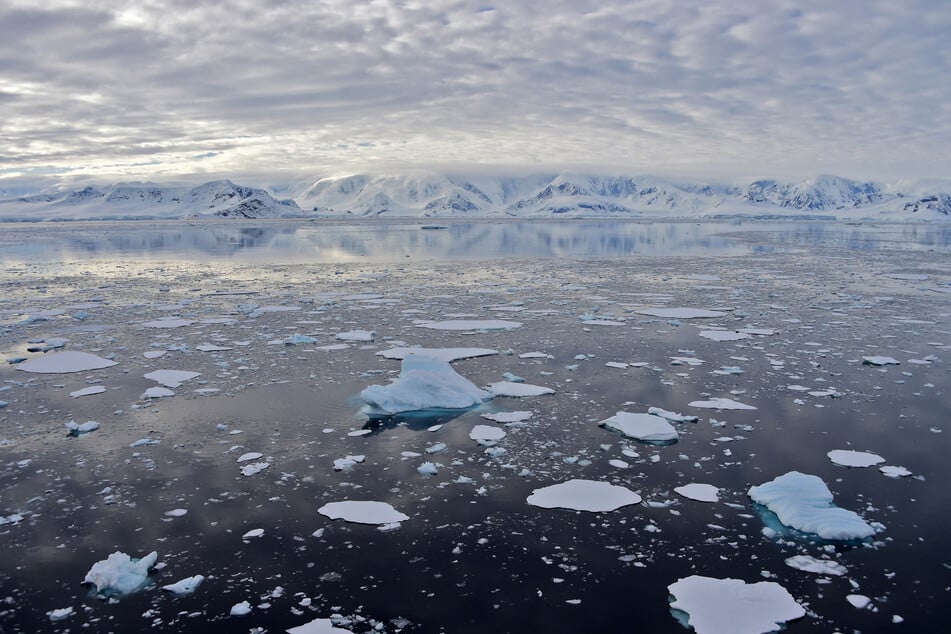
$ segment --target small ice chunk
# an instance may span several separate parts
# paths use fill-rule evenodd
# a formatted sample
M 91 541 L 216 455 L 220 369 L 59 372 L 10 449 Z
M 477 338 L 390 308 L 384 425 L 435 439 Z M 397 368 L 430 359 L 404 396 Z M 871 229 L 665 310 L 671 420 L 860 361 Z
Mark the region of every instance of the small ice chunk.
M 844 576 L 847 572 L 846 567 L 834 561 L 823 559 L 819 559 L 806 555 L 797 555 L 786 559 L 785 563 L 789 566 L 796 569 L 816 574 L 832 576 Z
M 153 399 L 170 397 L 175 396 L 175 392 L 165 387 L 156 386 L 146 389 L 140 397 L 141 399 Z
M 888 477 L 895 478 L 906 477 L 912 475 L 912 472 L 903 466 L 883 466 L 878 469 L 881 473 Z
M 689 422 L 693 423 L 698 422 L 699 418 L 696 416 L 684 415 L 656 407 L 648 407 L 648 414 L 659 416 L 669 421 L 678 423 Z
M 333 463 L 333 469 L 336 471 L 351 471 L 356 464 L 361 463 L 365 460 L 365 455 L 348 455 L 343 458 L 335 459 Z
M 461 320 L 434 321 L 419 323 L 417 326 L 430 329 L 453 331 L 469 331 L 508 330 L 521 327 L 522 323 L 513 321 L 501 320 Z
M 502 424 L 517 423 L 527 420 L 532 417 L 533 413 L 532 411 L 515 411 L 509 412 L 485 413 L 480 415 L 484 418 Z
M 625 436 L 646 442 L 669 442 L 678 440 L 679 436 L 677 432 L 665 418 L 644 413 L 634 413 L 619 411 L 613 416 L 598 423 L 598 425 L 619 432 Z
M 74 421 L 69 421 L 64 425 L 69 431 L 71 436 L 77 436 L 95 431 L 100 428 L 100 424 L 96 421 L 89 421 L 79 424 Z
M 469 437 L 470 439 L 478 441 L 496 441 L 500 440 L 506 436 L 506 432 L 502 429 L 497 427 L 485 425 L 475 425 L 470 432 Z
M 154 551 L 139 559 L 134 559 L 124 553 L 117 551 L 104 560 L 95 563 L 86 575 L 83 582 L 94 585 L 98 593 L 123 595 L 131 593 L 144 587 L 148 581 L 148 571 L 156 562 L 158 555 Z
M 738 579 L 719 579 L 703 576 L 693 575 L 668 585 L 668 592 L 674 599 L 671 603 L 672 610 L 683 613 L 685 625 L 691 627 L 699 634 L 764 634 L 777 631 L 787 622 L 803 617 L 806 613 L 785 588 L 774 582 L 766 581 L 750 584 Z
M 388 524 L 409 519 L 407 515 L 397 511 L 388 503 L 373 501 L 342 501 L 325 504 L 318 509 L 319 513 L 333 520 L 340 519 L 350 522 L 366 524 Z
M 375 331 L 357 330 L 348 331 L 336 334 L 335 338 L 342 341 L 357 342 L 371 342 L 375 339 L 376 335 Z
M 898 365 L 901 363 L 892 357 L 884 356 L 863 356 L 862 359 L 864 364 L 877 366 L 894 365 Z
M 546 387 L 508 381 L 494 382 L 488 386 L 489 392 L 495 396 L 516 397 L 528 397 L 553 394 L 556 392 Z
M 761 485 L 750 487 L 748 494 L 754 502 L 764 505 L 778 517 L 779 521 L 785 525 L 801 531 L 817 534 L 824 539 L 837 540 L 863 539 L 874 535 L 876 530 L 854 512 L 833 505 L 833 496 L 820 477 L 792 471 Z
M 181 517 L 187 515 L 187 509 L 177 508 L 178 509 L 173 509 L 165 512 L 164 515 L 167 517 Z
M 143 356 L 148 359 L 156 359 L 161 357 L 167 354 L 167 350 L 151 350 L 143 353 Z
M 143 438 L 133 442 L 128 446 L 131 448 L 136 448 L 144 446 L 157 445 L 161 443 L 161 441 L 157 439 L 149 438 Z
M 857 609 L 864 609 L 868 607 L 871 603 L 871 599 L 865 595 L 857 594 L 849 594 L 846 598 L 851 605 Z
M 524 353 L 518 355 L 520 359 L 554 359 L 553 355 L 542 352 L 536 351 Z
M 252 476 L 257 474 L 266 469 L 270 466 L 270 462 L 255 462 L 241 467 L 240 471 L 242 475 L 247 476 Z
M 734 410 L 756 410 L 756 407 L 741 403 L 731 399 L 725 398 L 712 398 L 714 399 L 693 401 L 687 404 L 688 406 L 700 408 Z
M 259 459 L 264 455 L 259 452 L 248 452 L 243 454 L 237 458 L 237 462 L 241 463 Z
M 698 333 L 700 337 L 719 342 L 724 342 L 735 341 L 749 338 L 752 336 L 744 332 L 720 330 L 706 330 Z
M 876 465 L 886 461 L 881 456 L 872 453 L 849 450 L 832 450 L 826 454 L 833 463 L 841 466 L 862 468 Z
M 178 595 L 185 595 L 193 593 L 204 580 L 206 578 L 200 574 L 185 578 L 173 584 L 162 586 L 162 590 Z
M 641 496 L 627 488 L 600 481 L 573 479 L 569 481 L 533 490 L 527 501 L 530 505 L 546 508 L 560 508 L 583 511 L 600 512 L 613 511 L 624 506 L 641 503 Z
M 726 316 L 725 312 L 685 307 L 661 307 L 636 310 L 638 314 L 668 319 L 684 319 L 715 318 Z
M 334 626 L 332 619 L 319 618 L 299 626 L 289 628 L 285 631 L 289 634 L 354 634 L 351 630 Z
M 369 405 L 372 410 L 387 414 L 434 409 L 465 409 L 490 399 L 492 394 L 480 389 L 455 371 L 447 362 L 427 357 L 411 355 L 403 359 L 400 375 L 394 382 L 387 386 L 373 385 L 363 390 L 360 394 L 361 399 Z
M 35 358 L 16 365 L 17 370 L 33 373 L 52 374 L 82 372 L 106 368 L 117 365 L 117 363 L 90 353 L 78 351 L 61 351 Z
M 444 451 L 447 447 L 445 443 L 440 442 L 432 445 L 426 448 L 425 451 L 427 454 L 431 454 L 438 453 Z
M 427 475 L 437 475 L 438 471 L 438 468 L 436 464 L 432 462 L 425 462 L 416 469 L 420 474 Z
M 233 348 L 229 347 L 206 343 L 203 343 L 195 346 L 196 350 L 203 352 L 230 351 Z
M 689 484 L 674 488 L 675 492 L 684 497 L 693 500 L 702 502 L 713 503 L 718 501 L 719 489 L 713 485 L 696 483 Z
M 74 614 L 74 609 L 71 607 L 64 608 L 56 609 L 50 611 L 46 613 L 50 621 L 59 621 L 65 619 Z
M 186 381 L 190 380 L 201 375 L 197 372 L 176 370 L 161 369 L 150 372 L 144 375 L 145 378 L 152 380 L 168 388 L 176 388 Z
M 251 612 L 252 608 L 249 602 L 246 600 L 233 605 L 230 610 L 230 616 L 243 616 L 248 614 Z
M 248 531 L 242 535 L 242 539 L 248 540 L 246 539 L 258 538 L 264 535 L 264 528 L 255 528 L 257 529 L 252 529 Z
M 194 320 L 189 320 L 171 317 L 167 317 L 156 320 L 145 322 L 142 325 L 149 328 L 166 329 L 176 328 L 193 325 Z
M 71 398 L 79 398 L 85 396 L 98 394 L 103 393 L 107 390 L 103 385 L 97 385 L 84 388 L 68 393 Z

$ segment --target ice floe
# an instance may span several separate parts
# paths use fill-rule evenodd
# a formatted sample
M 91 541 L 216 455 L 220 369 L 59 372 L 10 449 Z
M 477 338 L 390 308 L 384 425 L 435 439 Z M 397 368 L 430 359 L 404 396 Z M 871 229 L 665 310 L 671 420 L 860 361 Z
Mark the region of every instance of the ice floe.
M 319 513 L 333 520 L 342 519 L 348 522 L 367 524 L 389 524 L 410 519 L 407 515 L 403 514 L 387 503 L 376 501 L 342 501 L 325 504 L 318 509 Z
M 857 609 L 866 609 L 871 604 L 871 600 L 868 596 L 860 594 L 850 594 L 845 598 L 851 605 Z
M 244 616 L 250 613 L 252 608 L 249 602 L 246 600 L 233 605 L 228 613 L 232 616 Z
M 445 361 L 428 357 L 410 355 L 403 359 L 399 377 L 392 383 L 386 386 L 373 385 L 360 392 L 360 398 L 370 407 L 370 413 L 393 414 L 431 409 L 463 409 L 472 407 L 492 398 L 492 393 L 482 390 L 460 375 Z
M 103 393 L 107 390 L 103 385 L 96 385 L 74 391 L 69 393 L 70 398 L 76 398 Z
M 196 322 L 194 320 L 190 320 L 172 317 L 168 317 L 146 322 L 145 321 L 142 325 L 149 328 L 168 329 L 190 326 Z
M 560 508 L 583 511 L 600 512 L 612 511 L 628 505 L 641 503 L 641 496 L 627 488 L 600 481 L 577 479 L 533 490 L 527 501 L 530 505 L 546 508 Z
M 893 478 L 897 478 L 906 477 L 912 475 L 912 472 L 903 466 L 883 466 L 878 469 L 885 476 Z
M 502 320 L 460 320 L 433 321 L 418 323 L 417 326 L 430 329 L 454 331 L 477 331 L 500 330 L 509 330 L 521 327 L 523 323 L 514 321 Z
M 697 483 L 692 483 L 674 488 L 675 492 L 684 497 L 692 500 L 709 503 L 714 503 L 719 501 L 719 488 L 713 485 Z
M 876 465 L 886 461 L 883 457 L 872 453 L 849 450 L 832 450 L 826 454 L 833 463 L 841 466 L 862 468 Z
M 125 595 L 139 590 L 148 583 L 148 570 L 155 565 L 158 555 L 154 551 L 139 559 L 134 559 L 124 553 L 117 551 L 104 560 L 95 563 L 86 575 L 83 583 L 94 585 L 98 593 L 107 594 Z
M 481 442 L 492 442 L 500 440 L 506 436 L 506 432 L 501 428 L 485 425 L 475 425 L 469 433 L 469 438 Z
M 49 354 L 17 364 L 16 369 L 32 373 L 53 374 L 82 372 L 107 368 L 118 364 L 114 361 L 103 358 L 91 353 L 68 350 Z
M 700 337 L 720 342 L 725 342 L 741 340 L 750 338 L 752 336 L 744 332 L 721 330 L 705 330 L 698 333 Z
M 661 417 L 669 421 L 681 423 L 688 422 L 695 423 L 700 419 L 696 416 L 679 414 L 671 411 L 656 407 L 648 407 L 648 414 Z
M 178 595 L 185 595 L 192 594 L 205 579 L 205 577 L 201 574 L 185 578 L 175 583 L 162 586 L 162 590 Z
M 198 376 L 200 376 L 200 372 L 163 369 L 150 372 L 144 375 L 144 378 L 152 380 L 168 388 L 176 388 L 181 386 L 181 384 Z
M 376 353 L 378 355 L 390 359 L 402 360 L 410 355 L 415 355 L 438 359 L 449 363 L 456 360 L 495 355 L 500 354 L 497 350 L 482 348 L 435 348 L 413 347 L 396 347 Z
M 289 634 L 353 634 L 352 630 L 336 627 L 331 619 L 319 618 L 302 625 L 289 628 L 285 631 Z
M 65 608 L 55 609 L 46 613 L 50 621 L 58 621 L 63 620 L 73 615 L 74 615 L 74 609 L 71 607 L 67 607 Z
M 513 411 L 511 412 L 503 412 L 485 413 L 481 414 L 482 418 L 503 424 L 508 424 L 519 423 L 530 419 L 533 415 L 533 411 Z
M 796 569 L 816 574 L 832 576 L 842 576 L 847 573 L 847 569 L 843 565 L 833 561 L 825 559 L 819 559 L 806 555 L 797 555 L 786 559 L 785 563 L 789 566 Z
M 70 435 L 77 436 L 95 431 L 100 428 L 100 424 L 96 421 L 89 421 L 79 424 L 72 420 L 65 423 L 65 427 L 69 430 Z
M 891 357 L 885 356 L 863 356 L 862 359 L 864 364 L 877 366 L 894 365 L 900 365 L 899 361 Z
M 839 540 L 864 539 L 875 534 L 876 530 L 856 513 L 833 505 L 833 496 L 822 479 L 817 476 L 791 471 L 769 482 L 751 487 L 747 493 L 753 501 L 764 506 L 774 513 L 782 524 L 801 531 L 815 534 L 824 539 Z
M 353 331 L 342 332 L 335 335 L 336 340 L 354 342 L 371 342 L 375 339 L 376 335 L 375 331 L 357 330 L 351 330 Z
M 546 387 L 509 381 L 501 381 L 489 385 L 488 389 L 491 394 L 495 396 L 514 397 L 528 397 L 555 394 L 554 390 Z
M 675 428 L 663 417 L 642 413 L 632 413 L 619 410 L 615 415 L 598 423 L 598 425 L 620 433 L 627 437 L 646 442 L 659 442 L 664 443 L 678 440 L 679 435 Z
M 727 398 L 713 398 L 713 399 L 693 401 L 687 404 L 688 406 L 700 408 L 713 409 L 736 410 L 755 410 L 758 408 Z
M 143 399 L 153 399 L 170 397 L 175 396 L 175 392 L 165 387 L 156 386 L 156 387 L 147 388 L 140 397 Z
M 806 613 L 785 588 L 774 582 L 766 581 L 750 584 L 738 579 L 719 579 L 697 575 L 693 575 L 669 585 L 668 590 L 673 599 L 671 608 L 683 614 L 685 619 L 684 624 L 692 628 L 699 634 L 764 634 L 777 631 L 787 622 L 803 617 Z
M 643 315 L 671 319 L 686 319 L 709 318 L 716 318 L 726 316 L 725 312 L 685 307 L 663 307 L 661 308 L 655 308 L 641 309 L 634 312 Z
M 262 461 L 248 464 L 240 468 L 241 474 L 248 477 L 255 475 L 270 467 L 270 463 Z

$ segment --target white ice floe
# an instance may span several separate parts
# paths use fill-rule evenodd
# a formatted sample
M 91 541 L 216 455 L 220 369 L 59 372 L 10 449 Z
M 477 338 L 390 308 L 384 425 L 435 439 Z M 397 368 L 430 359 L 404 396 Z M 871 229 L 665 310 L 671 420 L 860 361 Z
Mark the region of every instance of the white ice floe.
M 435 348 L 413 347 L 396 347 L 376 353 L 378 355 L 390 359 L 394 359 L 401 360 L 410 355 L 424 356 L 441 360 L 449 363 L 456 360 L 495 355 L 500 354 L 497 350 L 482 348 Z
M 140 397 L 142 399 L 153 399 L 170 397 L 175 396 L 175 392 L 165 387 L 156 386 L 146 389 Z
M 376 335 L 375 331 L 357 330 L 348 331 L 336 334 L 335 338 L 342 341 L 357 342 L 371 342 L 375 339 Z
M 546 387 L 508 381 L 501 381 L 489 385 L 488 389 L 494 396 L 517 397 L 527 397 L 554 394 L 554 390 Z
M 467 331 L 508 330 L 518 328 L 522 326 L 521 322 L 502 320 L 461 320 L 434 321 L 419 323 L 417 326 L 430 329 L 454 331 Z
M 247 476 L 251 476 L 255 475 L 268 468 L 269 468 L 270 464 L 269 462 L 255 462 L 241 467 L 240 471 L 242 475 Z
M 684 497 L 692 500 L 709 503 L 714 503 L 719 501 L 719 488 L 709 484 L 693 483 L 674 488 L 675 492 Z
M 229 614 L 232 616 L 243 616 L 248 614 L 251 612 L 252 608 L 249 602 L 246 600 L 233 605 L 230 610 Z
M 857 609 L 866 609 L 871 603 L 871 599 L 867 596 L 859 594 L 850 594 L 845 598 L 851 605 Z
M 117 365 L 115 361 L 109 360 L 90 353 L 70 350 L 52 353 L 17 364 L 15 369 L 32 373 L 53 374 L 83 372 L 93 370 L 102 369 Z
M 744 332 L 720 330 L 705 330 L 698 333 L 700 337 L 719 342 L 724 342 L 741 340 L 746 339 L 751 337 L 751 335 Z
M 469 434 L 470 439 L 482 442 L 492 442 L 500 440 L 506 436 L 506 432 L 502 429 L 497 427 L 485 425 L 475 425 L 472 429 Z
M 862 468 L 876 465 L 885 461 L 885 459 L 877 454 L 850 450 L 832 450 L 826 454 L 833 463 L 841 466 Z
M 230 351 L 234 348 L 226 346 L 222 346 L 214 344 L 204 343 L 195 346 L 196 350 L 203 352 Z
M 343 458 L 333 460 L 333 469 L 336 471 L 351 471 L 356 464 L 364 462 L 365 458 L 365 455 L 348 455 Z
M 376 501 L 342 501 L 325 504 L 318 509 L 319 513 L 333 520 L 342 519 L 349 522 L 365 524 L 389 524 L 409 519 L 408 516 L 394 509 L 390 504 Z
M 172 317 L 168 317 L 146 322 L 145 321 L 142 325 L 149 328 L 168 329 L 190 326 L 196 322 L 194 320 L 190 320 Z
M 878 470 L 887 477 L 896 478 L 906 477 L 912 475 L 912 472 L 903 466 L 882 466 Z
M 352 630 L 347 629 L 334 626 L 332 619 L 319 618 L 302 625 L 289 628 L 285 631 L 289 634 L 353 634 Z
M 659 416 L 669 421 L 681 423 L 688 422 L 694 423 L 698 421 L 700 417 L 688 415 L 684 415 L 656 407 L 648 407 L 648 414 Z
M 891 357 L 885 356 L 863 356 L 862 359 L 864 364 L 877 366 L 894 365 L 900 365 L 900 362 Z
M 765 506 L 776 515 L 782 524 L 804 532 L 818 534 L 822 539 L 837 540 L 864 539 L 875 534 L 876 530 L 854 512 L 833 505 L 833 496 L 821 478 L 795 471 L 791 471 L 769 482 L 749 488 L 748 494 L 753 501 Z
M 543 352 L 534 351 L 534 352 L 523 353 L 518 355 L 520 359 L 554 359 L 553 355 L 548 354 Z
M 150 350 L 143 353 L 143 356 L 148 359 L 156 359 L 161 357 L 167 354 L 167 350 Z
M 691 357 L 673 356 L 671 359 L 671 365 L 680 365 L 699 366 L 704 364 L 705 362 L 701 359 L 695 357 Z
M 427 475 L 438 475 L 438 464 L 431 462 L 424 462 L 416 469 L 420 474 Z
M 252 529 L 248 531 L 242 535 L 242 539 L 246 540 L 251 539 L 258 538 L 263 536 L 265 532 L 263 528 L 255 528 L 257 529 Z
M 738 579 L 719 579 L 697 575 L 693 575 L 668 585 L 668 592 L 673 598 L 671 608 L 684 614 L 686 618 L 685 624 L 694 629 L 698 634 L 764 634 L 780 630 L 785 623 L 803 617 L 806 613 L 785 588 L 774 582 L 761 582 L 750 584 Z
M 188 511 L 182 508 L 173 509 L 165 512 L 163 516 L 170 517 L 182 517 L 186 515 Z
M 144 375 L 144 378 L 152 380 L 168 388 L 176 388 L 181 386 L 181 384 L 198 376 L 200 376 L 200 372 L 162 369 L 150 372 Z
M 246 452 L 241 455 L 237 458 L 236 462 L 241 463 L 247 462 L 252 460 L 256 460 L 262 457 L 264 455 L 259 452 Z
M 503 424 L 518 423 L 530 419 L 533 415 L 533 411 L 515 411 L 511 412 L 505 412 L 485 413 L 481 414 L 482 418 Z
M 100 428 L 100 424 L 96 421 L 89 421 L 79 424 L 72 420 L 65 423 L 65 427 L 69 430 L 70 435 L 77 436 L 95 431 Z
M 688 406 L 700 408 L 713 409 L 736 410 L 755 410 L 758 408 L 727 398 L 712 398 L 714 399 L 693 401 L 687 404 Z
M 492 394 L 479 388 L 457 373 L 447 362 L 432 358 L 410 355 L 403 360 L 399 377 L 388 386 L 373 385 L 363 390 L 360 394 L 361 399 L 370 406 L 372 411 L 387 414 L 393 414 L 431 409 L 466 409 L 492 398 Z
M 534 490 L 527 500 L 530 505 L 546 508 L 560 508 L 583 511 L 600 512 L 613 511 L 624 506 L 641 503 L 641 496 L 627 488 L 600 481 L 573 479 L 568 481 Z
M 718 318 L 727 315 L 723 312 L 695 308 L 681 307 L 664 307 L 636 310 L 638 314 L 670 319 Z
M 58 621 L 63 620 L 73 615 L 74 615 L 74 609 L 71 607 L 67 607 L 65 608 L 56 609 L 49 611 L 46 613 L 50 621 Z
M 675 428 L 664 418 L 650 414 L 619 411 L 613 416 L 598 423 L 598 425 L 619 432 L 625 436 L 647 442 L 670 442 L 678 440 L 679 436 Z
M 158 555 L 154 551 L 139 559 L 134 559 L 121 552 L 115 552 L 106 559 L 95 563 L 86 575 L 83 582 L 94 585 L 98 593 L 125 595 L 140 589 L 148 583 L 148 571 L 156 562 Z
M 96 385 L 74 391 L 69 393 L 70 398 L 76 398 L 103 393 L 107 390 L 103 385 Z
M 807 572 L 821 575 L 834 576 L 844 576 L 847 572 L 846 567 L 836 562 L 825 559 L 819 559 L 806 555 L 797 555 L 786 559 L 785 562 L 790 567 Z
M 162 586 L 162 590 L 178 595 L 187 595 L 193 593 L 204 580 L 206 578 L 200 574 L 185 578 L 173 584 Z

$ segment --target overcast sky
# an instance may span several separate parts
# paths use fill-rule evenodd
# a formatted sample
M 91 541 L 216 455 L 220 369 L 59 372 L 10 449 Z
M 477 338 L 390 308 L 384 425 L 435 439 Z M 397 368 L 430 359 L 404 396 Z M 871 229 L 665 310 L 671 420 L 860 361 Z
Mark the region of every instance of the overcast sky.
M 218 176 L 277 180 L 368 171 L 390 172 L 416 166 L 441 170 L 587 168 L 614 172 L 695 175 L 739 182 L 754 177 L 798 178 L 819 173 L 878 179 L 951 176 L 951 3 L 947 0 L 510 0 L 499 5 L 470 0 L 354 0 L 199 2 L 192 0 L 117 1 L 0 0 L 0 183 L 44 176 L 60 179 L 90 174 L 100 180 Z

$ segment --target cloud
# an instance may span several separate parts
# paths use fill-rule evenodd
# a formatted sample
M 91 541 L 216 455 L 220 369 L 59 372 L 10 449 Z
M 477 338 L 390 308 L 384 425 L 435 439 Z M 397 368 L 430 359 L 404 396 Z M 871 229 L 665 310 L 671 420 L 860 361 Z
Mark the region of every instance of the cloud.
M 0 169 L 27 168 L 152 177 L 157 174 L 299 172 L 314 174 L 409 165 L 484 164 L 532 166 L 587 165 L 634 171 L 717 171 L 727 176 L 800 175 L 821 171 L 861 177 L 944 176 L 951 159 L 951 89 L 943 79 L 951 75 L 951 15 L 944 0 L 818 2 L 811 0 L 744 1 L 574 0 L 525 1 L 493 7 L 473 0 L 280 2 L 259 0 L 207 4 L 168 0 L 130 3 L 106 0 L 89 9 L 77 2 L 13 2 L 0 9 L 0 144 Z

